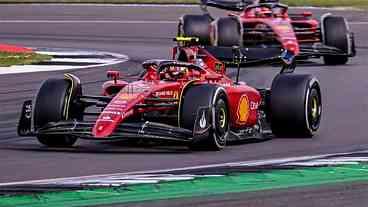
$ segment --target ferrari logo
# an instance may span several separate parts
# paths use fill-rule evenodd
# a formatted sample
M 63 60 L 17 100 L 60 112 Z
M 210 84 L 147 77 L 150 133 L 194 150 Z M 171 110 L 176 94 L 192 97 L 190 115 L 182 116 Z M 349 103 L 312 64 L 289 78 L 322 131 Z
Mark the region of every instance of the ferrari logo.
M 221 72 L 222 66 L 222 64 L 220 63 L 215 63 L 215 69 L 217 72 Z
M 238 122 L 240 123 L 244 123 L 248 120 L 249 114 L 249 110 L 250 110 L 249 106 L 249 102 L 247 97 L 248 96 L 244 95 L 240 98 L 238 105 L 237 116 L 238 114 Z

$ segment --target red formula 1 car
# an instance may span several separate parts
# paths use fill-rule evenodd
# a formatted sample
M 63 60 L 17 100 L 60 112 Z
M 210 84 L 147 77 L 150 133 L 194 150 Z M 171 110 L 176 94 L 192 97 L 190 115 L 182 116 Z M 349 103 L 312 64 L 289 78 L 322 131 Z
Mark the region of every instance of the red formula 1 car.
M 76 76 L 69 74 L 60 79 L 49 79 L 43 82 L 33 103 L 30 99 L 24 103 L 17 133 L 21 136 L 36 136 L 41 144 L 54 147 L 68 147 L 73 145 L 78 138 L 98 140 L 120 139 L 153 140 L 167 140 L 186 143 L 193 149 L 205 149 L 218 150 L 223 148 L 228 141 L 252 138 L 264 138 L 269 135 L 307 137 L 313 136 L 319 127 L 322 109 L 320 88 L 317 79 L 310 75 L 293 74 L 286 66 L 280 74 L 275 77 L 271 89 L 257 89 L 237 80 L 235 81 L 226 76 L 226 65 L 200 46 L 191 43 L 197 38 L 178 38 L 179 44 L 173 51 L 174 60 L 150 60 L 143 63 L 144 72 L 136 81 L 128 82 L 119 79 L 119 71 L 109 71 L 107 76 L 112 79 L 103 84 L 103 94 L 99 96 L 91 96 L 83 95 L 81 82 Z
M 328 14 L 323 15 L 319 21 L 312 17 L 312 13 L 308 12 L 297 14 L 288 13 L 288 7 L 277 0 L 241 0 L 237 1 L 217 0 L 202 0 L 201 8 L 205 13 L 202 15 L 185 15 L 180 19 L 178 31 L 179 35 L 200 37 L 201 43 L 205 45 L 230 47 L 235 45 L 246 48 L 243 52 L 251 62 L 259 61 L 260 62 L 273 62 L 279 54 L 280 50 L 286 50 L 302 59 L 323 57 L 325 64 L 330 65 L 335 65 L 346 64 L 350 58 L 356 55 L 354 37 L 345 18 Z M 210 15 L 207 9 L 208 6 L 232 11 L 228 16 L 215 19 Z

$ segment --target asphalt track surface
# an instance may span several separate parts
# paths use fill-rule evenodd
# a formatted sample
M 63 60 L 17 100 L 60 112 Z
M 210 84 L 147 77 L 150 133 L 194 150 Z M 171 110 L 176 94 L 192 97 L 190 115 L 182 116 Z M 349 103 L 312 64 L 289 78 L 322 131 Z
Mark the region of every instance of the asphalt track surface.
M 170 147 L 128 146 L 123 143 L 111 143 L 79 141 L 73 149 L 52 149 L 41 146 L 34 138 L 21 138 L 16 136 L 16 126 L 22 102 L 33 97 L 42 81 L 47 78 L 62 77 L 63 72 L 52 72 L 6 75 L 0 75 L 0 183 L 6 182 L 112 173 L 163 169 L 261 159 L 364 150 L 368 149 L 368 137 L 366 133 L 366 123 L 368 123 L 368 96 L 366 96 L 368 87 L 368 40 L 366 36 L 368 28 L 368 13 L 363 11 L 333 11 L 333 13 L 343 15 L 356 24 L 351 25 L 351 29 L 356 33 L 358 50 L 358 56 L 345 66 L 327 67 L 320 60 L 298 67 L 297 72 L 314 74 L 321 82 L 324 106 L 321 129 L 313 139 L 274 139 L 266 142 L 232 145 L 219 152 L 191 152 L 181 147 Z M 0 20 L 9 20 L 1 22 L 0 42 L 12 43 L 35 47 L 78 48 L 122 53 L 129 56 L 130 60 L 114 67 L 126 74 L 133 74 L 139 71 L 141 61 L 152 58 L 169 58 L 169 48 L 175 44 L 171 41 L 177 31 L 175 22 L 183 13 L 199 13 L 199 9 L 189 7 L 173 8 L 94 6 L 30 5 L 0 5 Z M 82 79 L 85 94 L 98 94 L 101 90 L 101 85 L 106 78 L 105 71 L 112 67 L 71 71 Z M 278 72 L 278 68 L 268 67 L 242 70 L 241 79 L 254 86 L 270 86 L 273 76 Z M 362 193 L 359 187 L 350 187 L 350 200 L 357 190 Z M 276 198 L 278 192 L 272 192 L 270 196 Z M 230 203 L 235 200 L 231 198 L 227 204 L 240 205 L 236 203 Z M 314 10 L 319 15 L 327 11 Z M 300 197 L 306 192 L 298 191 Z M 298 199 L 289 201 L 298 203 Z M 312 194 L 322 189 L 316 189 Z M 362 188 L 368 188 L 362 184 Z

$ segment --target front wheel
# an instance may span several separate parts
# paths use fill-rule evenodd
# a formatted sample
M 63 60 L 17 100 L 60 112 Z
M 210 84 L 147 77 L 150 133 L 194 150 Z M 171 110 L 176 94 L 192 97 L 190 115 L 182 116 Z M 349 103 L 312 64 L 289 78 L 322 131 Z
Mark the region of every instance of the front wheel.
M 66 76 L 66 79 L 49 79 L 43 82 L 39 90 L 35 100 L 34 113 L 34 126 L 36 130 L 42 129 L 44 127 L 49 123 L 75 119 L 82 120 L 82 115 L 80 107 L 75 102 L 77 96 L 81 95 L 81 90 L 80 83 L 72 79 L 73 76 Z M 77 138 L 72 136 L 66 135 L 57 134 L 51 135 L 46 135 L 40 134 L 36 136 L 40 143 L 50 147 L 70 147 L 74 145 L 77 139 Z
M 179 119 L 181 127 L 192 130 L 194 130 L 196 119 L 199 115 L 201 123 L 198 125 L 204 124 L 204 126 L 210 123 L 209 135 L 208 137 L 193 139 L 189 146 L 193 150 L 220 150 L 224 148 L 226 144 L 226 140 L 229 132 L 229 113 L 226 93 L 224 89 L 215 85 L 205 84 L 203 85 L 194 85 L 187 89 L 183 95 L 179 111 L 180 115 Z M 200 111 L 201 108 L 210 108 L 208 115 Z
M 322 111 L 322 103 L 320 86 L 318 80 L 312 76 L 308 75 L 294 74 L 281 74 L 276 76 L 272 84 L 271 90 L 270 105 L 271 127 L 273 134 L 279 137 L 289 137 L 293 136 L 298 137 L 312 137 L 319 128 Z
M 343 52 L 347 55 L 327 55 L 323 56 L 324 62 L 327 65 L 342 65 L 347 63 L 349 59 L 349 53 L 353 53 L 355 45 L 354 38 L 351 38 L 347 22 L 344 17 L 330 15 L 323 18 L 321 23 L 322 31 L 322 39 L 324 44 L 328 46 L 334 47 L 341 50 Z

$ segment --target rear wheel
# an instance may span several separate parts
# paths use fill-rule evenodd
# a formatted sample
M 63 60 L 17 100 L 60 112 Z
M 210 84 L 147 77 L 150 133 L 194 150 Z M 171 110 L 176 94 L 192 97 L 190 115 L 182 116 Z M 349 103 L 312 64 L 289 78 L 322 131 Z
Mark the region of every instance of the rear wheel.
M 276 76 L 272 84 L 271 92 L 270 105 L 271 127 L 273 134 L 279 137 L 288 137 L 292 136 L 301 137 L 311 137 L 318 129 L 320 124 L 322 109 L 321 93 L 319 83 L 316 78 L 309 75 L 293 74 L 281 74 Z
M 349 41 L 350 41 L 349 36 L 349 31 L 347 23 L 344 17 L 336 16 L 326 16 L 321 23 L 322 29 L 322 39 L 324 44 L 328 46 L 334 47 L 339 49 L 344 53 L 348 54 L 350 49 L 354 50 L 354 43 L 350 44 Z M 327 55 L 323 57 L 323 58 L 326 65 L 342 65 L 347 63 L 349 58 L 348 55 Z
M 187 37 L 197 37 L 200 39 L 200 43 L 203 45 L 209 45 L 210 43 L 210 24 L 212 20 L 210 16 L 208 15 L 185 15 L 180 19 L 180 23 L 181 27 L 180 30 L 179 35 L 183 35 Z
M 213 85 L 194 85 L 186 90 L 182 98 L 182 101 L 180 107 L 180 126 L 187 129 L 194 130 L 197 116 L 202 116 L 201 119 L 204 123 L 208 123 L 210 127 L 208 137 L 194 138 L 190 144 L 189 147 L 194 150 L 220 150 L 225 147 L 229 129 L 229 113 L 226 94 L 225 90 L 223 88 Z M 200 112 L 200 108 L 210 108 L 208 116 L 204 114 L 197 114 Z M 204 120 L 207 116 L 209 120 Z
M 41 86 L 36 97 L 34 109 L 34 126 L 36 130 L 46 126 L 49 122 L 57 122 L 66 120 L 77 119 L 81 120 L 82 116 L 80 112 L 80 108 L 75 103 L 76 96 L 81 95 L 81 88 L 77 89 L 76 88 L 72 89 L 72 85 L 70 80 L 60 79 L 49 79 L 44 81 Z M 77 138 L 72 136 L 66 135 L 41 135 L 43 134 L 37 136 L 39 142 L 47 146 L 54 147 L 68 147 L 72 146 L 76 142 Z
M 223 17 L 225 18 L 220 18 L 213 22 L 212 30 L 211 33 L 211 37 L 212 45 L 217 46 L 231 47 L 234 46 L 242 46 L 242 28 L 241 24 L 237 18 L 233 17 Z

